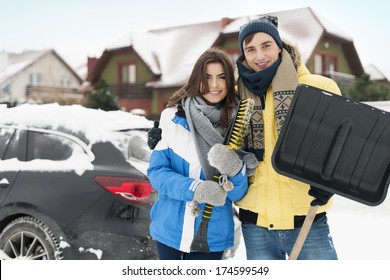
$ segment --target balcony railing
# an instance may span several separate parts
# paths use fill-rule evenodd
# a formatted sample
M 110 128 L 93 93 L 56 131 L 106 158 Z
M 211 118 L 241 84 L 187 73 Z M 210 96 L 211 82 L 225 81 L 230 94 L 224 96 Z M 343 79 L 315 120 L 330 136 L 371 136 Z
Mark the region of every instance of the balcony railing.
M 323 73 L 323 75 L 332 79 L 338 83 L 339 85 L 350 86 L 356 81 L 356 77 L 353 75 L 340 72 L 332 71 L 327 71 Z
M 119 98 L 150 98 L 152 95 L 152 89 L 150 88 L 145 87 L 144 84 L 112 84 L 111 83 L 110 88 Z
M 26 87 L 26 98 L 36 100 L 45 103 L 51 102 L 66 103 L 80 103 L 83 98 L 82 94 L 78 93 L 77 88 L 73 88 L 56 86 L 34 86 L 30 85 Z

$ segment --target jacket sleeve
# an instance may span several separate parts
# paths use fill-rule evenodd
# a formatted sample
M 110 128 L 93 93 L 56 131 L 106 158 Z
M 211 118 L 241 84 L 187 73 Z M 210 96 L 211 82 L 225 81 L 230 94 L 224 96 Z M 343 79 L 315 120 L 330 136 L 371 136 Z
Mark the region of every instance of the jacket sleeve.
M 328 83 L 324 87 L 324 89 L 335 94 L 340 95 L 341 95 L 341 93 L 340 89 L 335 81 L 331 79 L 328 79 Z
M 169 125 L 171 122 L 172 115 L 164 110 L 161 115 L 160 124 L 162 131 L 162 138 L 157 145 L 151 154 L 150 163 L 147 174 L 152 186 L 159 194 L 167 196 L 173 199 L 185 201 L 191 201 L 194 194 L 194 188 L 196 184 L 196 180 L 187 176 L 188 170 L 185 170 L 186 162 L 181 158 L 175 154 L 173 150 L 169 148 L 166 135 L 171 132 L 169 130 Z M 180 168 L 182 172 L 176 171 Z
M 193 198 L 195 185 L 197 184 L 196 180 L 183 175 L 176 172 L 172 169 L 170 156 L 170 152 L 167 148 L 163 150 L 154 150 L 151 156 L 150 165 L 147 172 L 148 176 L 153 188 L 160 194 L 165 195 L 171 198 L 184 201 L 191 201 Z
M 244 163 L 242 168 L 240 172 L 233 177 L 229 178 L 232 183 L 233 183 L 234 187 L 232 190 L 228 192 L 228 199 L 234 202 L 235 201 L 241 200 L 242 197 L 246 194 L 248 187 L 248 177 L 246 171 L 246 164 Z

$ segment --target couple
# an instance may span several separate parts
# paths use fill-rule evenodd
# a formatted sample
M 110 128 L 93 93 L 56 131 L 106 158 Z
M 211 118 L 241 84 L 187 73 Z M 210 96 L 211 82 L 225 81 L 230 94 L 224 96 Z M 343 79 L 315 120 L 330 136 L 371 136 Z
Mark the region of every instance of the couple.
M 233 201 L 239 208 L 239 214 L 248 259 L 284 260 L 290 254 L 310 205 L 320 205 L 314 221 L 298 259 L 337 259 L 325 213 L 330 207 L 331 194 L 278 174 L 272 167 L 271 156 L 288 108 L 279 109 L 281 104 L 286 105 L 286 101 L 291 101 L 296 85 L 303 83 L 341 94 L 334 80 L 311 74 L 300 60 L 300 55 L 296 48 L 281 40 L 277 27 L 277 18 L 268 16 L 250 21 L 240 28 L 238 41 L 242 55 L 236 60 L 239 76 L 236 93 L 233 65 L 227 53 L 220 49 L 212 48 L 203 53 L 195 64 L 187 84 L 172 96 L 161 116 L 159 128 L 149 135 L 152 141 L 151 146 L 157 145 L 152 153 L 148 176 L 153 187 L 158 193 L 158 198 L 151 211 L 150 233 L 157 243 L 159 258 L 172 260 L 181 259 L 192 260 L 221 259 L 224 251 L 234 244 L 234 228 L 232 208 Z M 250 98 L 256 100 L 244 149 L 235 151 L 221 144 L 236 113 L 239 99 Z M 210 253 L 191 250 L 191 243 L 201 223 L 203 211 L 206 203 L 214 206 L 208 225 L 207 238 Z M 224 184 L 214 181 L 213 176 L 218 173 L 226 176 L 233 185 L 232 190 L 224 188 Z

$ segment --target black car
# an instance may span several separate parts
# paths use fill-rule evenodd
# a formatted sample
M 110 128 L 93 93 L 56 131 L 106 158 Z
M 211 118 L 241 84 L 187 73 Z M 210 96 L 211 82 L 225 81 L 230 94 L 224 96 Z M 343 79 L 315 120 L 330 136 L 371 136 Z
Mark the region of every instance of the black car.
M 0 110 L 0 259 L 157 259 L 154 242 L 149 235 L 149 211 L 157 196 L 146 176 L 146 168 L 151 154 L 146 142 L 146 131 L 154 124 L 145 118 L 119 111 L 111 112 L 89 109 L 79 106 L 62 106 L 55 104 L 46 105 L 26 105 Z

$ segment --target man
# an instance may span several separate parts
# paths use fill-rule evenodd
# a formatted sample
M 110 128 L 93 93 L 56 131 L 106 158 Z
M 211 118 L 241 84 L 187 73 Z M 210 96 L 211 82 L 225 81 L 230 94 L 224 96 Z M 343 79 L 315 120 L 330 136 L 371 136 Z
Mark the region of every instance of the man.
M 306 215 L 311 205 L 320 205 L 316 216 L 298 259 L 338 259 L 332 240 L 327 222 L 326 212 L 330 207 L 332 194 L 278 174 L 272 167 L 271 159 L 272 153 L 296 88 L 298 84 L 308 84 L 340 95 L 340 91 L 334 81 L 325 77 L 311 74 L 302 62 L 297 48 L 282 41 L 277 28 L 277 17 L 262 17 L 250 21 L 242 26 L 239 32 L 239 45 L 242 55 L 236 60 L 239 73 L 238 87 L 240 98 L 255 98 L 255 106 L 251 121 L 246 149 L 255 154 L 259 163 L 255 173 L 249 180 L 250 185 L 247 193 L 244 198 L 236 203 L 240 209 L 239 213 L 248 259 L 271 259 L 280 260 L 285 259 L 290 254 Z

